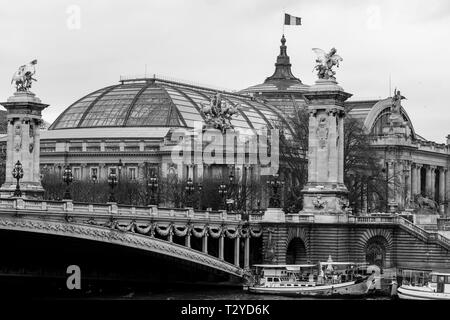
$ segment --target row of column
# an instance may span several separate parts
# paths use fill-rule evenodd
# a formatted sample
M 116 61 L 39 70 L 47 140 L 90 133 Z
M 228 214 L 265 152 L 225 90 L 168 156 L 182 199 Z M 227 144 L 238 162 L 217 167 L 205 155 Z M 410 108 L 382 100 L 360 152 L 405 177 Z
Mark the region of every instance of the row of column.
M 394 202 L 400 205 L 407 207 L 413 202 L 416 195 L 425 195 L 435 201 L 437 194 L 440 205 L 446 201 L 447 175 L 447 169 L 443 167 L 414 163 L 410 161 L 405 161 L 391 160 L 387 162 L 387 182 L 389 186 L 389 202 Z M 439 176 L 439 181 L 438 190 L 436 190 L 436 181 L 437 173 Z M 421 173 L 425 170 L 425 178 Z M 426 181 L 422 181 L 424 177 Z
M 439 174 L 439 195 L 439 200 L 442 204 L 445 200 L 446 196 L 446 189 L 447 169 L 443 167 L 439 167 L 430 165 L 416 164 L 411 165 L 412 185 L 412 191 L 413 195 L 420 194 L 422 193 L 422 176 L 421 171 L 424 167 L 426 171 L 425 180 L 425 194 L 435 200 L 436 192 L 436 172 L 440 173 Z
M 250 237 L 244 237 L 244 269 L 248 269 L 250 266 Z M 236 236 L 234 239 L 234 265 L 238 267 L 240 266 L 240 237 Z M 219 238 L 219 254 L 218 258 L 221 260 L 224 260 L 225 236 L 221 235 Z M 206 235 L 202 237 L 202 252 L 208 255 L 208 236 Z M 191 235 L 187 234 L 185 237 L 185 246 L 191 249 Z M 169 241 L 172 242 L 172 235 L 169 235 Z

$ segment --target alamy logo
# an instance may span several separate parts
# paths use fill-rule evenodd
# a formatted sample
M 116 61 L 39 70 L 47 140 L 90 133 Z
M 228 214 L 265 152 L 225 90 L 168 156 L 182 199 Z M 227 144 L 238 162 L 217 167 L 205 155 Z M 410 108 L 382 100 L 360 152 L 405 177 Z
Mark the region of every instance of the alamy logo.
M 279 165 L 279 130 L 275 129 L 258 131 L 250 130 L 246 131 L 242 130 L 238 131 L 228 130 L 224 133 L 220 130 L 216 129 L 210 129 L 202 130 L 202 123 L 195 123 L 193 131 L 186 131 L 185 129 L 173 130 L 171 137 L 171 142 L 176 142 L 171 153 L 171 159 L 173 163 L 201 165 L 222 164 L 239 166 L 240 165 L 259 165 L 261 169 L 261 175 L 273 175 L 278 171 Z
M 81 270 L 79 266 L 75 265 L 69 265 L 66 272 L 69 276 L 67 279 L 66 283 L 67 287 L 70 291 L 75 289 L 80 290 L 81 288 Z

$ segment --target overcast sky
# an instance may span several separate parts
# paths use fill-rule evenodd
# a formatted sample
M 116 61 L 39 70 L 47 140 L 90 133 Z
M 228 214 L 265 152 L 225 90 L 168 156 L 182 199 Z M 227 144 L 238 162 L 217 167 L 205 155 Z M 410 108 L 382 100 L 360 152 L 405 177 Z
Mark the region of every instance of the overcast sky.
M 285 12 L 302 18 L 303 26 L 286 26 L 285 33 L 294 75 L 307 84 L 314 83 L 314 55 L 311 48 L 316 47 L 328 50 L 334 45 L 344 60 L 336 76 L 340 84 L 357 98 L 386 98 L 389 94 L 389 78 L 391 74 L 393 87 L 397 86 L 408 99 L 403 104 L 410 116 L 417 132 L 426 138 L 441 143 L 450 132 L 449 78 L 450 34 L 450 1 L 446 0 L 313 0 L 238 0 L 144 1 L 134 0 L 120 1 L 92 0 L 50 1 L 0 0 L 0 100 L 4 101 L 15 91 L 9 80 L 18 67 L 34 59 L 38 59 L 37 72 L 32 91 L 51 106 L 44 112 L 44 118 L 51 123 L 68 105 L 83 96 L 102 87 L 117 83 L 120 76 L 144 75 L 147 64 L 147 74 L 156 74 L 227 89 L 238 90 L 260 83 L 273 73 L 275 59 L 278 54 Z

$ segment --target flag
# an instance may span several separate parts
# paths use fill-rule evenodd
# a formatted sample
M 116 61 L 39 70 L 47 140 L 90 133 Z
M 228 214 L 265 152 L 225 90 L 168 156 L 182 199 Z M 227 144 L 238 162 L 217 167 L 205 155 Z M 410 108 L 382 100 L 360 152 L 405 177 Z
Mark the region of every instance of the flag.
M 301 18 L 297 17 L 287 14 L 285 14 L 285 18 L 284 25 L 301 25 Z

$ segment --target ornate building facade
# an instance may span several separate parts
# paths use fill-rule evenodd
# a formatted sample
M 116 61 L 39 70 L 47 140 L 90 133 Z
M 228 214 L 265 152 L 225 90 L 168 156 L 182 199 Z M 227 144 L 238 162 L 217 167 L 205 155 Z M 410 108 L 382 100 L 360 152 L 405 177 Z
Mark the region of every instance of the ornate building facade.
M 65 166 L 71 166 L 74 179 L 90 179 L 94 175 L 99 179 L 106 179 L 110 172 L 116 172 L 130 179 L 144 180 L 155 174 L 162 176 L 173 175 L 183 179 L 200 180 L 205 177 L 226 177 L 231 169 L 238 182 L 245 178 L 261 178 L 261 167 L 257 165 L 199 165 L 192 162 L 174 163 L 171 157 L 174 144 L 172 137 L 174 130 L 195 128 L 196 123 L 205 123 L 205 116 L 201 108 L 210 104 L 218 90 L 153 77 L 137 79 L 122 79 L 119 83 L 94 91 L 70 105 L 53 123 L 48 129 L 41 132 L 41 147 L 40 151 L 41 173 L 51 172 L 62 174 Z M 382 158 L 388 177 L 395 176 L 389 196 L 389 201 L 393 210 L 405 210 L 414 207 L 414 201 L 420 193 L 422 204 L 431 199 L 437 202 L 441 213 L 447 212 L 450 187 L 448 172 L 450 161 L 450 135 L 445 145 L 425 140 L 417 133 L 404 107 L 395 112 L 400 116 L 393 120 L 392 97 L 380 100 L 356 101 L 345 101 L 346 116 L 359 119 L 372 136 L 372 146 L 378 157 Z M 296 109 L 306 107 L 305 94 L 310 86 L 305 84 L 292 73 L 284 35 L 281 40 L 280 52 L 275 63 L 275 72 L 261 84 L 253 86 L 236 93 L 221 92 L 223 100 L 238 111 L 231 120 L 233 127 L 241 133 L 273 128 L 274 121 L 282 121 L 287 131 L 291 130 L 287 119 Z M 283 179 L 292 182 L 289 173 L 281 169 L 280 174 Z M 371 211 L 370 204 L 364 210 Z M 118 166 L 120 160 L 123 166 Z

